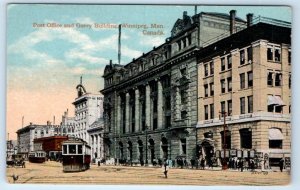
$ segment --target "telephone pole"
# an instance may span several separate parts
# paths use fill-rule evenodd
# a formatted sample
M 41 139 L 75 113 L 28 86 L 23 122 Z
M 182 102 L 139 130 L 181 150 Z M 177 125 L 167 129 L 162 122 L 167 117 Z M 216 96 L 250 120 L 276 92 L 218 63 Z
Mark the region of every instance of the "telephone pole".
M 226 153 L 226 120 L 227 112 L 223 111 L 221 112 L 219 112 L 222 116 L 224 120 L 223 129 L 223 147 L 224 155 L 222 166 L 222 170 L 226 170 L 227 168 Z

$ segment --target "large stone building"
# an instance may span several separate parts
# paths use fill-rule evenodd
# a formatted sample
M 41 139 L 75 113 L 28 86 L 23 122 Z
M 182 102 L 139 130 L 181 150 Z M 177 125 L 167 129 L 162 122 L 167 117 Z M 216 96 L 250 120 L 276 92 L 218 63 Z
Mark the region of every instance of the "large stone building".
M 198 109 L 197 142 L 199 146 L 199 154 L 209 159 L 213 157 L 219 158 L 224 156 L 223 150 L 226 149 L 226 157 L 243 157 L 247 159 L 254 158 L 256 154 L 264 163 L 263 167 L 268 167 L 268 162 L 270 162 L 270 166 L 278 164 L 279 160 L 283 157 L 290 158 L 291 146 L 291 121 L 290 123 L 291 95 L 291 29 L 289 23 L 268 19 L 268 23 L 264 23 L 264 20 L 228 37 L 206 47 L 198 51 Z M 224 116 L 225 112 L 227 116 L 226 118 L 225 133 L 224 130 Z
M 126 65 L 110 64 L 106 66 L 103 77 L 105 81 L 104 89 L 101 91 L 104 96 L 105 136 L 104 142 L 107 158 L 115 158 L 124 161 L 139 163 L 152 163 L 156 160 L 168 159 L 173 160 L 180 157 L 189 160 L 196 157 L 196 126 L 198 121 L 197 110 L 197 67 L 196 52 L 201 48 L 205 47 L 214 42 L 216 38 L 220 39 L 225 37 L 236 31 L 246 28 L 246 21 L 235 16 L 235 11 L 231 11 L 230 15 L 217 13 L 206 13 L 202 12 L 191 17 L 184 11 L 183 18 L 176 21 L 169 37 L 166 42 L 158 47 L 154 47 L 152 51 L 144 54 Z

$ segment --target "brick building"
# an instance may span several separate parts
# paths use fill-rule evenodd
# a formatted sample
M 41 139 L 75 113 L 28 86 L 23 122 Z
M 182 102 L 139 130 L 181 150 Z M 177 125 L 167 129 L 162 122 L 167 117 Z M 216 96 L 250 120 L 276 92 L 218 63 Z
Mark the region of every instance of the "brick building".
M 290 118 L 291 100 L 291 31 L 289 23 L 281 22 L 269 19 L 267 23 L 262 20 L 258 23 L 204 48 L 198 52 L 198 118 L 197 133 L 198 153 L 206 157 L 223 157 L 224 144 L 227 152 L 225 157 L 239 157 L 252 158 L 256 155 L 266 162 L 264 167 L 268 167 L 268 162 L 270 162 L 270 166 L 277 165 L 279 161 L 282 157 L 290 158 L 291 148 L 291 122 Z M 226 120 L 226 127 L 224 133 L 224 115 L 225 111 L 227 115 Z

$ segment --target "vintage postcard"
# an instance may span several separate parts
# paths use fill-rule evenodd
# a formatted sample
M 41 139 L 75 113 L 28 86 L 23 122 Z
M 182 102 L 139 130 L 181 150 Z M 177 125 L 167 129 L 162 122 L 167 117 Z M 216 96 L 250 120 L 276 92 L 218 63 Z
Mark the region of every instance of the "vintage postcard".
M 88 4 L 7 4 L 7 120 L 6 178 L 9 183 L 28 184 L 95 184 L 125 185 L 129 184 L 152 185 L 269 186 L 288 185 L 291 179 L 291 62 L 291 52 L 292 8 L 287 6 L 157 5 L 110 5 Z

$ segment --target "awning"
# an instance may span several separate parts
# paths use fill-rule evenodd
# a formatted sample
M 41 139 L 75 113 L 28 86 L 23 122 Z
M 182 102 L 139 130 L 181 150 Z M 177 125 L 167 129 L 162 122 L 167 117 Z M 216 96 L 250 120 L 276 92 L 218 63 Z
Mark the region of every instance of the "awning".
M 283 135 L 281 131 L 279 130 L 281 129 L 274 128 L 270 128 L 269 131 L 269 140 L 283 140 Z
M 268 105 L 273 105 L 284 106 L 285 105 L 283 101 L 280 96 L 275 96 L 269 95 L 268 98 L 268 103 L 267 101 Z
M 277 105 L 284 106 L 285 105 L 283 101 L 280 96 L 274 96 L 275 102 L 276 100 Z
M 270 95 L 268 97 L 268 102 L 267 100 L 268 105 L 276 105 L 277 103 L 276 102 L 276 98 L 275 100 L 274 96 Z

